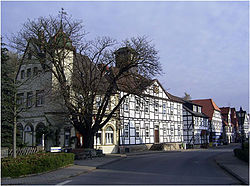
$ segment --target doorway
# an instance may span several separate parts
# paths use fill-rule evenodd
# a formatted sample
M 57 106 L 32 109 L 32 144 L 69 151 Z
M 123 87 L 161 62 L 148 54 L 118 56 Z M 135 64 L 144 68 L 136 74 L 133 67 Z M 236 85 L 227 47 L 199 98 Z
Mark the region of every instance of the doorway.
M 154 143 L 159 143 L 159 126 L 155 126 L 154 133 Z

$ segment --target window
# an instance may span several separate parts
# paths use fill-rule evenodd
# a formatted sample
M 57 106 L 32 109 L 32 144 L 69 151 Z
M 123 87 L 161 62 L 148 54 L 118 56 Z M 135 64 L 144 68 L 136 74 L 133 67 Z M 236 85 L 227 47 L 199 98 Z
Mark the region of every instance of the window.
M 31 77 L 31 68 L 27 69 L 27 76 L 28 78 Z
M 136 128 L 136 137 L 139 137 L 140 129 L 138 125 Z
M 128 104 L 128 98 L 125 98 L 124 103 L 124 110 L 127 110 L 125 111 L 129 110 L 129 105 L 128 107 L 129 102 Z
M 34 67 L 33 70 L 33 74 L 34 76 L 38 75 L 38 67 Z
M 17 94 L 17 106 L 22 106 L 24 103 L 24 93 L 21 93 Z
M 101 99 L 98 95 L 96 98 L 96 108 L 98 109 L 101 105 Z
M 44 103 L 44 91 L 36 91 L 36 106 L 42 106 Z
M 99 145 L 101 145 L 102 142 L 101 137 L 102 132 L 100 131 L 99 130 L 96 134 L 96 138 L 95 141 L 96 139 L 96 144 Z
M 65 135 L 64 133 L 65 137 L 65 144 L 64 142 L 65 147 L 68 147 L 70 144 L 70 129 L 65 129 Z
M 173 114 L 174 109 L 174 105 L 175 104 L 171 103 L 170 108 L 170 113 Z
M 163 114 L 166 114 L 166 105 L 167 104 L 163 103 Z
M 146 137 L 149 137 L 149 126 L 147 124 L 146 129 Z
M 124 127 L 125 130 L 128 130 L 128 124 L 125 124 Z
M 158 101 L 155 101 L 155 113 L 158 113 L 159 105 Z
M 145 112 L 148 113 L 149 111 L 149 101 L 150 100 L 146 99 L 145 106 Z
M 113 129 L 111 127 L 107 127 L 107 128 L 105 132 L 106 144 L 113 144 Z
M 32 107 L 32 106 L 33 92 L 28 92 L 27 95 L 27 107 Z
M 31 59 L 32 57 L 32 55 L 30 51 L 28 54 L 28 59 Z
M 140 98 L 136 97 L 135 100 L 136 98 L 136 103 L 135 110 L 138 112 L 140 109 Z
M 201 107 L 198 107 L 198 112 L 201 113 Z
M 23 69 L 21 72 L 21 79 L 24 79 L 25 75 L 25 71 Z

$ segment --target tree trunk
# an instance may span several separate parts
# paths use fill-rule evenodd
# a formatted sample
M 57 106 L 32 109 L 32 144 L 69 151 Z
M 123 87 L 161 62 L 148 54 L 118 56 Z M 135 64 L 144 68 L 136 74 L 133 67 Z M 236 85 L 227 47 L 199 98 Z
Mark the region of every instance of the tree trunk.
M 83 137 L 83 146 L 84 148 L 88 148 L 93 149 L 94 147 L 94 134 L 91 132 L 84 132 Z

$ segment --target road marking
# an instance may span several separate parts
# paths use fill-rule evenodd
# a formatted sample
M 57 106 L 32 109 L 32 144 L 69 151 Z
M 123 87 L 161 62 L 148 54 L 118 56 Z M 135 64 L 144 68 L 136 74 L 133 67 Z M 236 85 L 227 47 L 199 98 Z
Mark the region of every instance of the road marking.
M 63 182 L 62 182 L 56 185 L 64 185 L 72 181 L 73 180 L 68 180 Z

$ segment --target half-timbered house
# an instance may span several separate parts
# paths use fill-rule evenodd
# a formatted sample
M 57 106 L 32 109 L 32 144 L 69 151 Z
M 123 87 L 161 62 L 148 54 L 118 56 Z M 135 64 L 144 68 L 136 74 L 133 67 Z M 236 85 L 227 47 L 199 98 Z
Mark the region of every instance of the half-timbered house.
M 135 95 L 131 94 L 125 101 L 120 108 L 120 134 L 119 143 L 122 148 L 132 148 L 133 145 L 146 145 L 150 147 L 152 144 L 163 143 L 172 144 L 175 148 L 179 148 L 183 142 L 183 125 L 182 110 L 183 106 L 182 103 L 172 99 L 170 94 L 164 90 L 158 80 L 153 80 L 151 85 L 144 91 L 143 96 L 139 97 Z M 121 96 L 125 93 L 121 92 Z
M 222 118 L 223 126 L 224 132 L 223 130 L 224 134 L 224 139 L 226 143 L 230 143 L 233 142 L 233 134 L 234 136 L 233 130 L 233 126 L 231 122 L 231 108 L 229 107 L 222 107 L 221 109 L 220 107 Z
M 199 105 L 188 101 L 185 101 L 183 105 L 183 132 L 184 142 L 187 144 L 187 148 L 191 147 L 206 147 L 209 142 L 208 117 L 203 113 L 202 112 L 202 106 Z
M 214 143 L 215 145 L 220 144 L 223 137 L 223 128 L 222 121 L 221 112 L 219 108 L 212 99 L 202 99 L 200 100 L 192 100 L 193 103 L 197 104 L 202 106 L 202 112 L 209 117 L 209 137 L 210 135 L 209 141 Z

